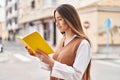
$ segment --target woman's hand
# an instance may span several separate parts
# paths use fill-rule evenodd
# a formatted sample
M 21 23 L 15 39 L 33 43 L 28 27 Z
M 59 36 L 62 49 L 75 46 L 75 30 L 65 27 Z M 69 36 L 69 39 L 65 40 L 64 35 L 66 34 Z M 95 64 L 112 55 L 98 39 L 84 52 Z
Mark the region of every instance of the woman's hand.
M 43 62 L 50 65 L 50 68 L 52 68 L 54 64 L 54 60 L 45 53 L 42 51 L 38 49 L 37 48 L 36 53 L 32 53 L 34 52 L 26 46 L 27 47 L 25 47 L 30 55 L 33 56 L 37 57 Z
M 54 59 L 53 59 L 47 55 L 47 54 L 42 51 L 38 49 L 37 48 L 35 55 L 37 57 L 43 62 L 50 65 L 51 69 L 53 67 L 54 63 Z
M 25 48 L 26 48 L 28 52 L 31 56 L 35 56 L 35 52 L 34 54 L 33 51 L 26 46 Z

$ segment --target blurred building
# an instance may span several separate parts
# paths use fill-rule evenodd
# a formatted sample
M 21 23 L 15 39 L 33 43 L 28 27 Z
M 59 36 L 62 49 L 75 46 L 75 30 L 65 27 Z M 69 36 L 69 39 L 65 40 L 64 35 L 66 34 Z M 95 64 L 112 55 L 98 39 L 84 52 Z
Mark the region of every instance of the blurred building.
M 119 23 L 120 15 L 120 0 L 100 0 L 86 5 L 85 6 L 81 6 L 78 10 L 84 27 L 86 27 L 86 32 L 90 38 L 92 43 L 94 53 L 95 52 L 106 52 L 106 44 L 108 44 L 109 42 L 110 49 L 109 49 L 111 53 L 119 53 L 119 49 L 117 48 L 120 48 L 120 21 Z M 111 20 L 111 25 L 109 31 L 109 35 L 107 35 L 106 26 L 106 20 L 109 19 Z M 85 22 L 88 22 L 88 25 L 85 25 Z
M 2 37 L 2 22 L 0 22 L 0 37 Z
M 8 40 L 10 41 L 14 41 L 15 40 L 15 36 L 18 32 L 19 29 L 18 24 L 18 0 L 6 0 L 5 4 L 6 3 L 5 5 L 6 9 L 6 28 L 8 32 Z
M 56 45 L 57 40 L 56 36 L 57 37 L 56 35 L 60 35 L 57 33 L 57 29 L 56 29 L 53 17 L 53 12 L 55 8 L 57 5 L 57 0 L 30 0 L 22 1 L 24 0 L 19 0 L 19 25 L 21 28 L 20 34 L 24 34 L 23 35 L 35 30 L 39 32 L 40 32 L 40 34 L 44 37 L 46 41 L 52 45 Z
M 4 33 L 3 35 L 3 31 L 5 31 L 4 27 L 5 27 L 5 10 L 4 6 L 1 6 L 0 4 L 0 38 L 1 36 L 4 40 L 5 38 L 6 34 L 5 36 L 6 32 L 4 32 Z
M 41 33 L 41 34 L 52 46 L 56 45 L 59 40 L 62 36 L 55 25 L 53 15 L 53 13 L 56 7 L 61 4 L 66 3 L 71 4 L 76 7 L 80 16 L 82 24 L 86 33 L 89 37 L 91 41 L 93 49 L 93 52 L 99 52 L 101 49 L 101 45 L 103 50 L 104 48 L 105 50 L 106 42 L 106 28 L 105 23 L 108 18 L 109 18 L 112 20 L 112 24 L 110 28 L 109 43 L 112 47 L 113 45 L 118 47 L 120 44 L 120 43 L 119 39 L 117 39 L 120 35 L 120 30 L 119 26 L 120 26 L 119 20 L 120 16 L 120 5 L 119 7 L 120 1 L 118 0 L 19 0 L 19 6 L 18 8 L 19 12 L 18 17 L 20 32 L 19 30 L 19 35 L 24 35 L 32 31 L 36 31 L 35 30 Z
M 61 34 L 56 27 L 54 21 L 53 14 L 56 7 L 61 4 L 66 3 L 72 4 L 77 7 L 80 4 L 78 3 L 82 0 L 70 0 L 72 1 L 66 0 L 26 0 L 28 1 L 19 0 L 19 25 L 21 28 L 20 34 L 26 34 L 30 32 L 31 32 L 30 29 L 39 31 L 42 35 L 50 44 L 54 46 L 55 44 L 56 46 L 56 44 L 62 36 Z M 30 26 L 31 22 L 34 26 Z

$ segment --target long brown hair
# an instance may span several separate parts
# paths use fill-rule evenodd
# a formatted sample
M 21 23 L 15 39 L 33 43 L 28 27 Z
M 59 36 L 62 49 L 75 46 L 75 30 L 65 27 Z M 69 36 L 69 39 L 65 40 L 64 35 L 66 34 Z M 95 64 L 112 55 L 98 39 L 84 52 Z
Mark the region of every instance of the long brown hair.
M 75 34 L 79 35 L 81 37 L 86 39 L 86 41 L 87 39 L 90 44 L 90 41 L 86 35 L 85 34 L 82 27 L 79 16 L 76 10 L 72 5 L 68 4 L 63 4 L 59 6 L 59 8 L 58 6 L 54 12 L 54 19 L 55 17 L 55 12 L 57 11 L 62 17 L 69 26 L 70 28 L 71 26 L 71 28 Z M 90 63 L 89 63 L 87 68 L 83 76 L 82 80 L 90 80 L 90 68 L 91 60 Z
M 54 19 L 55 17 L 55 12 L 57 11 L 62 17 L 69 26 L 70 28 L 71 26 L 71 28 L 74 32 L 75 33 L 81 37 L 87 39 L 90 43 L 90 41 L 86 35 L 85 34 L 82 27 L 79 16 L 76 10 L 72 5 L 68 4 L 63 4 L 59 6 L 59 8 L 58 6 L 54 12 Z

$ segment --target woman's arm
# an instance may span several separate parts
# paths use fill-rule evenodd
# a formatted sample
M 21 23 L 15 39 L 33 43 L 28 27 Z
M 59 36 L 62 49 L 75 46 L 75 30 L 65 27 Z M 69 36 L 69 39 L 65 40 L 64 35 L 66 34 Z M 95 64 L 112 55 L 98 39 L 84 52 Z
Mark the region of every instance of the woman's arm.
M 41 63 L 41 68 L 46 70 L 51 70 L 52 67 L 53 66 L 54 62 L 51 61 L 51 60 L 49 60 L 50 62 L 47 61 L 47 63 L 49 63 L 49 64 L 46 64 L 46 62 L 43 61 L 41 61 L 41 59 L 40 59 L 41 62 L 40 63 Z M 57 45 L 55 49 L 55 52 L 60 49 L 61 46 L 63 44 L 64 37 L 59 42 Z M 43 53 L 43 55 L 44 57 L 48 57 L 46 59 L 53 58 L 53 54 L 50 55 L 47 55 L 47 56 L 46 55 L 44 56 L 44 53 L 39 50 L 38 50 L 38 53 Z M 39 52 L 40 51 L 40 52 Z M 40 58 L 40 57 L 39 57 Z

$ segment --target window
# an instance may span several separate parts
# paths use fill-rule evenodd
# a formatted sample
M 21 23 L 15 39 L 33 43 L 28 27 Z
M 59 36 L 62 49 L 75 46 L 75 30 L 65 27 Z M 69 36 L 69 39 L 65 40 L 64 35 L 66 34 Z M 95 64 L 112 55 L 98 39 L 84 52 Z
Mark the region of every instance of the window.
M 10 13 L 12 13 L 12 7 L 10 7 L 9 10 Z
M 15 10 L 17 10 L 17 3 L 15 3 L 15 4 L 14 7 L 15 5 Z
M 18 21 L 17 18 L 17 17 L 14 17 L 14 21 L 16 25 Z
M 35 1 L 33 0 L 31 3 L 31 8 L 34 9 L 35 7 Z
M 52 2 L 52 4 L 53 6 L 57 4 L 57 1 L 55 0 L 51 0 Z
M 44 8 L 51 7 L 56 5 L 56 0 L 43 0 L 43 6 Z
M 8 10 L 6 10 L 6 18 L 8 15 Z
M 8 4 L 8 0 L 6 0 L 6 7 Z
M 12 25 L 12 19 L 9 19 L 9 24 Z
M 44 32 L 44 36 L 45 40 L 50 41 L 50 30 L 49 23 L 43 23 L 44 27 L 43 26 Z
M 9 22 L 9 20 L 6 20 L 6 26 L 8 26 Z

